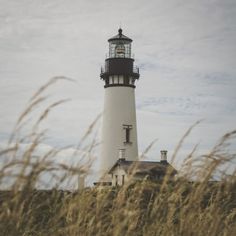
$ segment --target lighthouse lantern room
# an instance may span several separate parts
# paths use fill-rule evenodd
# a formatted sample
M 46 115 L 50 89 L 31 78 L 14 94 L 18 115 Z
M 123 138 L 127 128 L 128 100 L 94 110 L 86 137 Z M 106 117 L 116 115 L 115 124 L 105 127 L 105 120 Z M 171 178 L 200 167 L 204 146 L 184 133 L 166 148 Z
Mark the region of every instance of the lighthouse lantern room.
M 134 66 L 134 59 L 132 56 L 131 47 L 132 39 L 122 34 L 122 29 L 119 29 L 117 35 L 109 39 L 109 56 L 106 58 L 104 67 L 102 67 L 100 76 L 104 83 L 105 93 L 102 132 L 101 163 L 100 170 L 102 175 L 106 174 L 119 158 L 120 149 L 122 150 L 123 158 L 133 161 L 138 160 L 137 130 L 136 125 L 135 91 L 135 83 L 138 78 L 139 80 L 139 69 Z

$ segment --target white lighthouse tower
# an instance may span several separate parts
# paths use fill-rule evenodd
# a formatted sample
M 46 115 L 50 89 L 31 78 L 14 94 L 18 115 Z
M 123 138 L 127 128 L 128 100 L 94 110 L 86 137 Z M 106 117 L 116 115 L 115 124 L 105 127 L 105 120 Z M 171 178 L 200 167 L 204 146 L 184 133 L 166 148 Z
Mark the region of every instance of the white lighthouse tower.
M 131 47 L 132 39 L 122 34 L 122 29 L 119 29 L 117 35 L 109 39 L 109 55 L 105 62 L 105 67 L 102 68 L 100 77 L 104 81 L 105 95 L 103 118 L 102 137 L 102 141 L 101 164 L 100 168 L 101 174 L 106 174 L 109 170 L 121 156 L 127 160 L 133 161 L 138 160 L 137 132 L 136 121 L 135 94 L 135 83 L 139 76 L 139 69 L 134 66 L 134 60 L 131 54 Z

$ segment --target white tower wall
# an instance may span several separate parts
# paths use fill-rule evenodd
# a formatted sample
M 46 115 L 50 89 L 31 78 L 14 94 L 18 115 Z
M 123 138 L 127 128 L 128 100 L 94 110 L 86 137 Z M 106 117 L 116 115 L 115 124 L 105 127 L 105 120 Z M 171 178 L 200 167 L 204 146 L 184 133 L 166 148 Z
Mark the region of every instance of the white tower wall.
M 119 151 L 122 149 L 124 156 L 127 160 L 138 160 L 137 133 L 136 120 L 135 97 L 135 83 L 139 78 L 139 69 L 134 64 L 134 59 L 132 58 L 131 47 L 132 39 L 122 34 L 122 29 L 120 28 L 117 35 L 109 39 L 108 38 L 109 46 L 109 57 L 105 59 L 105 66 L 101 68 L 100 78 L 103 79 L 105 91 L 102 135 L 101 154 L 101 160 L 100 173 L 102 176 L 102 182 L 109 182 L 110 180 L 108 173 L 111 167 L 115 164 L 119 157 Z
M 105 98 L 103 118 L 102 139 L 102 153 L 101 157 L 102 159 L 100 168 L 103 173 L 108 171 L 114 164 L 118 159 L 119 149 L 125 149 L 125 158 L 128 160 L 138 160 L 137 132 L 136 123 L 135 94 L 135 90 L 133 87 L 119 86 L 105 88 Z M 124 125 L 128 125 L 132 126 L 130 132 L 130 143 L 126 143 L 126 130 L 124 129 Z

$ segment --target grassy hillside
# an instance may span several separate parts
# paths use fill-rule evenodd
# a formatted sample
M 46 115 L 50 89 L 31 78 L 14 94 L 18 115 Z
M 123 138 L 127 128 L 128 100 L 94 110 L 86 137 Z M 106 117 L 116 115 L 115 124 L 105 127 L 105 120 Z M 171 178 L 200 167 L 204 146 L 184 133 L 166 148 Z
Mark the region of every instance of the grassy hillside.
M 179 180 L 174 182 L 158 183 L 149 182 L 145 181 L 119 188 L 96 189 L 88 188 L 80 192 L 74 192 L 54 190 L 24 190 L 15 192 L 11 191 L 1 191 L 0 196 L 0 229 L 1 235 L 187 235 L 235 235 L 236 231 L 236 178 L 232 178 L 226 181 L 209 183 L 205 182 L 199 183 L 190 183 L 183 180 Z
M 194 151 L 187 156 L 176 180 L 171 179 L 168 172 L 162 182 L 150 182 L 146 180 L 134 183 L 129 182 L 120 188 L 88 188 L 81 191 L 65 191 L 59 190 L 60 185 L 64 186 L 72 180 L 78 179 L 79 172 L 86 174 L 87 169 L 83 165 L 71 166 L 56 162 L 55 157 L 60 150 L 51 150 L 35 158 L 34 153 L 44 136 L 44 131 L 40 131 L 40 124 L 45 119 L 52 108 L 64 101 L 52 103 L 37 117 L 31 128 L 29 132 L 23 136 L 19 135 L 29 119 L 29 114 L 41 104 L 47 98 L 41 94 L 57 80 L 54 79 L 40 89 L 31 99 L 28 106 L 18 119 L 11 138 L 7 147 L 0 151 L 0 184 L 1 188 L 0 195 L 0 235 L 13 236 L 31 236 L 35 235 L 50 236 L 78 236 L 92 236 L 96 235 L 113 236 L 137 236 L 141 235 L 186 236 L 194 235 L 199 236 L 236 236 L 236 172 L 228 173 L 226 166 L 235 163 L 235 155 L 227 151 L 228 144 L 236 136 L 236 131 L 224 135 L 214 147 L 205 155 L 198 157 L 194 157 Z M 96 144 L 93 139 L 90 145 L 84 145 L 84 152 L 90 152 Z M 93 123 L 81 141 L 79 148 L 83 148 L 83 142 L 89 135 L 93 127 Z M 40 186 L 47 186 L 53 183 L 54 189 L 48 190 L 36 190 Z M 182 143 L 193 127 L 191 127 L 177 146 L 174 158 Z M 29 143 L 23 150 L 19 149 L 22 143 Z M 212 181 L 217 176 L 218 181 Z M 7 187 L 8 191 L 2 189 Z

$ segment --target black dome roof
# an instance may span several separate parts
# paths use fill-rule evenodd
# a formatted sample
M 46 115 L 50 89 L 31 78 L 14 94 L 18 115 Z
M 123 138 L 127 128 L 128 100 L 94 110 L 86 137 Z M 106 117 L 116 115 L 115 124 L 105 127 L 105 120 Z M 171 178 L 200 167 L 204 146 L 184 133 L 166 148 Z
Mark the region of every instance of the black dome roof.
M 124 40 L 128 42 L 132 42 L 132 39 L 131 39 L 126 36 L 122 34 L 122 30 L 121 27 L 118 31 L 118 34 L 117 35 L 112 37 L 113 38 L 108 39 L 108 42 L 118 40 Z

